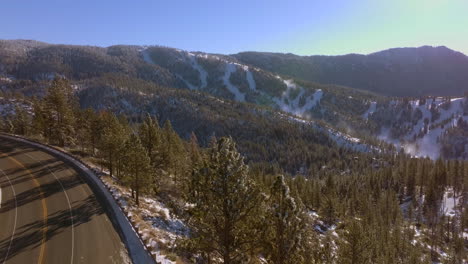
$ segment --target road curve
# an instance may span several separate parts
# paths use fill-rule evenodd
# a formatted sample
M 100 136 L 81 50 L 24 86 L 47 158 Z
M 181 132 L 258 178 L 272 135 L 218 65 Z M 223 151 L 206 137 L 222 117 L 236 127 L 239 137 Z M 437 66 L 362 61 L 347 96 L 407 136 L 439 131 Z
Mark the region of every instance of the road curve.
M 0 264 L 9 263 L 58 263 L 62 264 L 71 263 L 131 263 L 127 251 L 105 210 L 96 198 L 92 190 L 81 178 L 76 169 L 56 157 L 29 145 L 11 140 L 0 136 Z

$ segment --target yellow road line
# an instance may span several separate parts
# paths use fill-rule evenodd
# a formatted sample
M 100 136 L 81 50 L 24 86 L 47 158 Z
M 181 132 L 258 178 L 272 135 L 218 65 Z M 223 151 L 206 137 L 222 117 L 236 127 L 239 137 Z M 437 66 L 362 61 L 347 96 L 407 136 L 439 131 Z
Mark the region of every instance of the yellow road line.
M 3 153 L 0 153 L 0 157 L 5 157 L 10 160 L 11 160 L 18 165 L 22 167 L 28 172 L 35 184 L 39 189 L 40 191 L 40 195 L 42 196 L 41 203 L 42 201 L 43 216 L 44 224 L 43 233 L 43 237 L 41 243 L 41 247 L 38 262 L 38 264 L 42 264 L 44 259 L 46 243 L 46 237 L 48 229 L 47 224 L 48 212 L 47 205 L 45 199 L 44 194 L 38 181 L 34 176 L 33 178 L 33 173 L 17 160 L 13 157 L 11 157 Z

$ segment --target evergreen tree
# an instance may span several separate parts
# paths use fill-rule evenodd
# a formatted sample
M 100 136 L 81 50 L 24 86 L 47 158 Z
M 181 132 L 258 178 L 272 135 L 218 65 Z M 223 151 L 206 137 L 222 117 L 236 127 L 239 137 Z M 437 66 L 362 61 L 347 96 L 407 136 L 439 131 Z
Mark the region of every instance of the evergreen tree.
M 29 120 L 28 114 L 26 112 L 24 108 L 16 106 L 15 109 L 15 114 L 13 119 L 12 122 L 14 129 L 14 133 L 16 134 L 23 135 L 27 135 L 30 129 Z
M 159 149 L 161 144 L 161 134 L 159 125 L 156 119 L 154 119 L 147 113 L 143 122 L 139 127 L 138 133 L 141 141 L 148 154 L 150 158 L 151 162 L 156 169 L 160 166 L 155 162 L 158 162 Z
M 336 220 L 337 216 L 336 207 L 336 201 L 334 197 L 330 194 L 322 198 L 322 205 L 319 212 L 325 224 L 330 225 L 334 224 Z
M 168 119 L 163 126 L 162 137 L 162 161 L 162 165 L 165 171 L 168 172 L 172 179 L 176 185 L 180 184 L 179 179 L 182 173 L 186 171 L 185 167 L 187 163 L 185 159 L 186 155 L 184 146 L 182 141 L 178 135 L 173 129 L 170 121 Z
M 56 142 L 59 146 L 63 146 L 68 143 L 73 143 L 74 135 L 74 122 L 75 122 L 73 113 L 76 108 L 76 100 L 73 94 L 73 92 L 69 83 L 66 79 L 56 78 L 52 83 L 47 92 L 47 94 L 44 99 L 45 104 L 44 109 L 46 112 L 46 122 L 48 130 L 47 137 L 48 141 Z
M 221 138 L 210 150 L 210 154 L 205 166 L 198 171 L 199 185 L 200 194 L 192 197 L 190 201 L 195 206 L 190 210 L 191 218 L 188 222 L 193 234 L 191 238 L 192 244 L 197 251 L 204 253 L 207 262 L 211 259 L 222 259 L 225 264 L 244 263 L 256 245 L 260 229 L 258 225 L 261 220 L 262 197 L 248 175 L 248 167 L 244 164 L 242 156 L 237 151 L 235 145 L 231 138 Z
M 304 236 L 305 232 L 304 213 L 300 201 L 296 202 L 290 195 L 289 188 L 286 184 L 282 175 L 278 176 L 271 189 L 271 193 L 268 202 L 269 208 L 266 217 L 269 228 L 268 259 L 273 263 L 277 264 L 298 263 L 304 263 L 303 252 L 305 244 L 307 240 Z
M 33 110 L 32 129 L 31 127 L 33 135 L 37 135 L 42 138 L 46 137 L 47 130 L 46 117 L 46 113 L 44 109 L 44 105 L 43 100 L 39 100 L 35 98 L 33 98 L 33 102 L 32 104 Z
M 121 153 L 125 151 L 124 144 L 127 138 L 127 131 L 114 114 L 104 113 L 101 120 L 103 123 L 102 135 L 100 137 L 100 148 L 102 156 L 106 161 L 110 176 L 114 176 L 114 173 L 116 168 L 116 164 L 120 156 L 125 154 Z
M 150 182 L 153 171 L 152 169 L 150 160 L 146 150 L 142 145 L 140 139 L 136 135 L 132 134 L 128 139 L 125 144 L 125 148 L 126 150 L 123 161 L 123 181 L 126 185 L 131 187 L 132 195 L 135 199 L 136 205 L 139 206 L 139 199 L 141 191 L 149 187 Z
M 346 229 L 343 233 L 343 240 L 339 243 L 338 259 L 338 263 L 347 264 L 361 264 L 370 263 L 369 258 L 369 253 L 368 249 L 370 245 L 370 242 L 366 234 L 367 232 L 362 225 L 358 220 L 350 220 L 346 227 Z
M 200 180 L 199 178 L 200 174 L 197 173 L 204 164 L 204 158 L 199 146 L 197 138 L 192 132 L 189 144 L 189 159 L 190 165 L 186 174 L 191 176 L 185 179 L 186 184 L 185 185 L 186 191 L 185 189 L 185 194 L 194 198 L 203 190 L 198 190 Z

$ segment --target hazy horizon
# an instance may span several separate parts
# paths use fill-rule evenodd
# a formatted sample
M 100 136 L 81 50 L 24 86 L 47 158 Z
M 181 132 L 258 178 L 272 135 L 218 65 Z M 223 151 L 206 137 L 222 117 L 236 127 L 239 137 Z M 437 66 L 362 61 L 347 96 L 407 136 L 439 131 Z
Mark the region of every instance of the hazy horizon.
M 439 46 L 425 45 L 420 46 L 408 47 L 390 47 L 380 50 L 373 51 L 368 53 L 356 53 L 354 52 L 350 53 L 329 55 L 327 54 L 298 54 L 290 52 L 269 51 L 251 50 L 240 51 L 237 53 L 250 52 L 267 53 L 288 54 L 292 54 L 298 56 L 342 56 L 354 54 L 357 55 L 368 55 L 379 52 L 394 49 L 398 49 L 415 48 L 413 49 L 421 48 L 427 46 L 434 48 L 444 47 L 454 51 L 459 52 L 467 56 L 467 54 L 455 49 L 443 45 Z M 102 45 L 76 44 L 72 43 L 53 43 L 39 40 L 31 39 L 0 39 L 0 40 L 13 41 L 35 41 L 48 44 L 55 45 L 61 45 L 82 46 L 86 46 L 106 48 L 113 46 L 123 45 L 132 46 L 137 46 L 148 47 L 155 46 L 171 48 L 178 49 L 190 52 L 200 52 L 213 54 L 226 55 L 231 55 L 236 53 L 212 53 L 201 50 L 185 49 L 181 49 L 181 48 L 162 45 L 156 44 L 142 44 L 138 45 L 134 44 L 116 44 L 104 46 Z
M 279 1 L 241 1 L 222 3 L 212 0 L 199 2 L 183 1 L 159 2 L 144 0 L 132 3 L 106 0 L 97 2 L 87 0 L 71 3 L 46 0 L 40 2 L 8 1 L 2 6 L 4 12 L 0 19 L 1 24 L 7 25 L 0 34 L 0 39 L 32 39 L 49 43 L 101 46 L 108 46 L 120 44 L 149 45 L 159 45 L 194 51 L 202 51 L 210 53 L 231 54 L 244 51 L 277 52 L 301 55 L 322 55 L 367 54 L 396 47 L 443 46 L 468 54 L 468 28 L 465 14 L 468 9 L 468 2 L 460 0 L 449 1 L 435 0 L 418 0 L 410 2 L 399 0 L 385 3 L 368 0 L 352 1 L 338 0 L 329 3 L 293 0 L 287 3 Z

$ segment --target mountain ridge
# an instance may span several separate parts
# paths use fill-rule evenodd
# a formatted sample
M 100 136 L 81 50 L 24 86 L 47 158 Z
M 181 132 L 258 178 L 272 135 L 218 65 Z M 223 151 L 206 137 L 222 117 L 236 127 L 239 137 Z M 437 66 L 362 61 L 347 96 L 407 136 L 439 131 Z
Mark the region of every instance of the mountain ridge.
M 334 56 L 321 55 L 301 56 L 291 54 L 273 53 L 248 52 L 233 54 L 239 61 L 256 66 L 275 73 L 291 76 L 300 79 L 321 83 L 341 85 L 363 90 L 373 91 L 383 95 L 392 96 L 420 96 L 425 95 L 444 96 L 448 95 L 459 96 L 468 89 L 468 57 L 462 53 L 442 46 L 435 47 L 427 46 L 413 48 L 394 48 L 365 55 L 361 54 L 350 54 Z
M 448 122 L 457 123 L 457 118 L 447 116 L 439 120 L 437 106 L 427 106 L 432 112 L 423 117 L 420 112 L 426 113 L 424 109 L 414 109 L 408 114 L 406 100 L 422 100 L 431 94 L 417 85 L 418 81 L 431 84 L 431 80 L 410 77 L 409 83 L 419 88 L 420 93 L 405 95 L 411 98 L 395 98 L 371 89 L 361 89 L 341 84 L 329 84 L 307 78 L 309 68 L 300 66 L 307 58 L 294 55 L 282 55 L 277 59 L 273 53 L 259 54 L 261 58 L 251 62 L 252 57 L 243 57 L 186 51 L 174 48 L 157 46 L 119 45 L 107 47 L 68 45 L 50 45 L 33 41 L 9 41 L 0 41 L 0 90 L 20 92 L 26 95 L 41 95 L 50 80 L 57 76 L 63 76 L 70 80 L 79 92 L 82 105 L 97 108 L 100 102 L 89 103 L 97 98 L 123 101 L 115 110 L 125 109 L 129 101 L 107 87 L 119 87 L 133 90 L 144 95 L 148 86 L 136 84 L 141 80 L 163 87 L 181 89 L 213 96 L 213 100 L 229 100 L 263 106 L 301 118 L 296 121 L 301 123 L 305 120 L 321 121 L 331 128 L 343 134 L 343 138 L 351 139 L 357 137 L 366 141 L 376 142 L 376 137 L 381 137 L 383 128 L 390 130 L 390 137 L 385 138 L 388 143 L 397 140 L 403 145 L 426 138 L 430 134 L 431 128 L 441 127 L 441 139 L 448 127 L 442 125 Z M 348 76 L 367 76 L 371 82 L 375 75 L 366 73 L 366 70 L 376 70 L 382 76 L 386 72 L 380 73 L 375 65 L 381 65 L 381 56 L 393 66 L 403 58 L 404 62 L 403 68 L 417 69 L 421 56 L 426 60 L 434 55 L 436 59 L 429 62 L 437 62 L 437 53 L 464 59 L 460 54 L 445 47 L 434 47 L 425 46 L 418 48 L 397 48 L 369 55 L 343 55 L 337 60 L 344 60 L 342 64 L 329 61 L 338 57 L 315 56 L 311 58 L 318 61 L 317 75 L 337 67 L 345 70 L 357 58 L 370 58 L 379 62 L 365 61 L 358 65 L 358 74 Z M 151 106 L 135 105 L 130 111 L 152 111 Z M 383 81 L 395 84 L 399 79 L 382 78 Z M 295 74 L 288 74 L 287 69 L 281 69 L 282 64 L 293 70 Z M 440 137 L 432 137 L 431 144 L 438 144 Z M 465 103 L 457 107 L 456 113 L 461 113 Z M 396 108 L 391 105 L 394 100 L 401 102 Z M 296 60 L 287 59 L 281 64 L 282 56 L 290 57 Z M 387 112 L 393 112 L 396 116 L 387 116 Z M 439 92 L 447 88 L 441 84 Z M 457 151 L 454 157 L 465 151 Z M 464 71 L 463 67 L 460 71 L 460 77 Z M 427 75 L 427 79 L 431 79 L 433 75 Z M 411 137 L 405 133 L 412 131 Z M 422 124 L 426 125 L 421 133 Z M 427 73 L 415 71 L 421 75 Z M 407 57 L 406 53 L 415 55 Z M 127 78 L 123 82 L 121 77 Z M 457 95 L 461 95 L 462 88 Z M 425 122 L 428 117 L 431 121 Z

